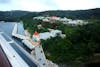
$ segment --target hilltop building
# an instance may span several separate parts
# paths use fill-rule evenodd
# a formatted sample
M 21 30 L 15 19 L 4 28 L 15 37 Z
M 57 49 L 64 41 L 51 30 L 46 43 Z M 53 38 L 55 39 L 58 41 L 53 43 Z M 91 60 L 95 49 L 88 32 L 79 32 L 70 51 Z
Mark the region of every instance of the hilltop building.
M 75 20 L 69 19 L 65 17 L 63 18 L 55 16 L 48 17 L 38 16 L 40 17 L 35 17 L 32 19 L 38 19 L 43 21 L 43 22 L 56 23 L 59 21 L 63 23 L 63 24 L 75 26 L 73 25 L 84 25 L 88 23 L 89 22 L 86 22 L 82 20 Z

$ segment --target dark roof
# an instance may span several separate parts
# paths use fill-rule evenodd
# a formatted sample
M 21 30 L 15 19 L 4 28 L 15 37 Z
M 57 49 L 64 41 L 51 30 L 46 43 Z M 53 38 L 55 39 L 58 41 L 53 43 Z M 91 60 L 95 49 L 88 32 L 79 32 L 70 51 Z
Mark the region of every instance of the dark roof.
M 12 67 L 7 58 L 0 45 L 0 67 Z

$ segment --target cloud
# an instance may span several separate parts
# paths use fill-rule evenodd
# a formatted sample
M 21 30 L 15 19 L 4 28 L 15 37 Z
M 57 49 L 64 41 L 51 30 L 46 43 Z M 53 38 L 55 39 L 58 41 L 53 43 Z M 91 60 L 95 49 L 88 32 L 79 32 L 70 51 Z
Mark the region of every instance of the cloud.
M 43 5 L 48 6 L 57 7 L 57 4 L 53 1 L 55 0 L 41 0 L 43 1 L 39 0 L 36 0 L 37 2 L 42 4 Z
M 88 9 L 98 7 L 100 7 L 100 2 L 98 2 L 95 0 L 65 0 L 57 1 L 59 0 L 54 0 L 57 5 L 58 5 L 59 9 L 67 10 L 71 10 L 84 9 Z
M 84 9 L 97 8 L 97 7 L 100 8 L 100 0 L 0 0 L 0 10 L 21 10 L 34 11 L 38 11 L 53 10 L 75 10 Z
M 49 10 L 55 10 L 57 8 L 56 5 L 57 4 L 53 4 L 55 3 L 51 0 L 52 1 L 44 0 L 40 1 L 42 0 L 25 0 L 27 1 L 23 0 L 20 0 L 20 2 L 17 1 L 16 4 L 21 6 L 22 10 L 36 11 L 40 11 Z

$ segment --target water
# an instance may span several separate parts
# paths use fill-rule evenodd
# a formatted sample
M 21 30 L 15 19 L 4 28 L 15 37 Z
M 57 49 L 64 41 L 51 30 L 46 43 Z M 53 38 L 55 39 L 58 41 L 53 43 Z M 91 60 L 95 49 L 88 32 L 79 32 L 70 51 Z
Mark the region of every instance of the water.
M 16 22 L 0 22 L 0 31 L 2 31 L 8 34 L 9 35 L 11 35 L 14 28 L 14 26 Z M 24 30 L 23 24 L 19 23 L 18 24 L 18 28 L 17 33 L 23 35 L 25 35 Z
M 13 30 L 13 28 L 15 24 L 15 22 L 0 22 L 0 30 L 4 32 L 9 35 L 11 35 Z
M 18 28 L 17 33 L 23 35 L 25 35 L 24 30 L 23 24 L 19 23 L 18 24 Z

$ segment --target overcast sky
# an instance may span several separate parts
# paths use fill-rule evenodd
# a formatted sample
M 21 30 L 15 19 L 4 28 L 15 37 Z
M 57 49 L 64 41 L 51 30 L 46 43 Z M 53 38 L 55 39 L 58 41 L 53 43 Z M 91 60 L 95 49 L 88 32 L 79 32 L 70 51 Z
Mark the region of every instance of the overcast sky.
M 18 10 L 33 11 L 38 11 L 53 10 L 81 10 L 95 8 L 100 8 L 100 0 L 0 0 L 0 11 L 5 11 L 14 10 Z

